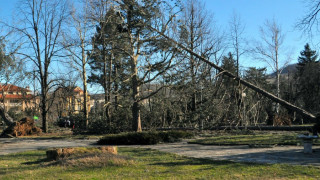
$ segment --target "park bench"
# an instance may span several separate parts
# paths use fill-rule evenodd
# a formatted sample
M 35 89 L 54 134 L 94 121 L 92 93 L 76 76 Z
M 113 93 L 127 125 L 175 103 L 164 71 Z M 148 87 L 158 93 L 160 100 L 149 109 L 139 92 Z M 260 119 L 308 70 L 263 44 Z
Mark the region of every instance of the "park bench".
M 310 154 L 311 152 L 312 154 L 312 147 L 313 141 L 314 139 L 318 139 L 319 137 L 317 135 L 301 134 L 302 135 L 298 135 L 298 138 L 302 140 L 304 148 L 303 152 L 306 153 Z

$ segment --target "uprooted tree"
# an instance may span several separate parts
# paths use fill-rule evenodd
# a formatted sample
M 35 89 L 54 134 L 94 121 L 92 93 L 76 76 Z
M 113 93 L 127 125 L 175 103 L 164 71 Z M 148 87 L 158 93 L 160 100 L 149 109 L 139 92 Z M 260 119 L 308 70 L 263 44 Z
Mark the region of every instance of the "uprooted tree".
M 9 126 L 14 123 L 14 121 L 5 110 L 5 109 L 1 103 L 0 105 L 0 115 L 3 120 L 5 124 Z
M 33 119 L 27 118 L 27 117 L 22 119 L 18 121 L 14 121 L 5 110 L 5 109 L 1 103 L 0 105 L 0 115 L 3 120 L 8 127 L 0 134 L 0 137 L 14 137 L 30 135 L 37 135 L 41 133 L 42 132 L 40 128 L 36 127 Z

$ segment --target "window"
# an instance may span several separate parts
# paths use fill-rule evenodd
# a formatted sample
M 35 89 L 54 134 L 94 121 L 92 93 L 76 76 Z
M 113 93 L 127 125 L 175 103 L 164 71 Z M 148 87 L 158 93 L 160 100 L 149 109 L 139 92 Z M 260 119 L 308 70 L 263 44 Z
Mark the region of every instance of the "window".
M 10 100 L 10 103 L 20 103 L 20 101 L 18 100 Z

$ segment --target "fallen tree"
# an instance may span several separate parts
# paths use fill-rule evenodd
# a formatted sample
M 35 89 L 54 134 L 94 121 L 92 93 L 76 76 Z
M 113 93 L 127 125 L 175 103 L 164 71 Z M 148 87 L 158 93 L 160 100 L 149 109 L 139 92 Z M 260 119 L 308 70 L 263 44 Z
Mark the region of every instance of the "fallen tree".
M 189 53 L 193 56 L 206 63 L 210 66 L 218 70 L 220 75 L 221 74 L 225 75 L 245 86 L 255 91 L 268 98 L 274 102 L 278 103 L 289 110 L 295 111 L 295 112 L 299 114 L 305 118 L 314 122 L 320 123 L 319 118 L 303 109 L 292 104 L 288 102 L 257 86 L 245 80 L 244 80 L 228 71 L 213 63 L 204 57 L 198 54 L 181 44 L 166 35 L 155 28 L 149 27 L 153 30 L 158 33 L 169 41 L 179 49 L 180 48 L 185 51 Z
M 14 120 L 10 117 L 8 113 L 7 114 L 4 107 L 1 103 L 0 106 L 0 115 L 6 125 L 9 126 L 14 123 Z

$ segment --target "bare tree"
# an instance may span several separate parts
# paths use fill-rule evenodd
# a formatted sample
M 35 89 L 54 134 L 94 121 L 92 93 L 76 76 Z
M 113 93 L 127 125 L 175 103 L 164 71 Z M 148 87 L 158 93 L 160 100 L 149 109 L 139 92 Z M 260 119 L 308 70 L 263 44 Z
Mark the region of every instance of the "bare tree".
M 309 34 L 311 38 L 313 35 L 313 29 L 314 27 L 316 31 L 320 31 L 319 22 L 320 24 L 319 19 L 320 5 L 320 1 L 318 0 L 308 0 L 304 2 L 308 10 L 304 17 L 303 17 L 297 22 L 296 27 L 301 30 L 306 34 Z
M 74 33 L 67 32 L 64 36 L 64 40 L 63 45 L 67 51 L 68 56 L 71 60 L 70 64 L 71 64 L 72 68 L 76 69 L 80 75 L 82 82 L 83 92 L 84 90 L 83 97 L 83 110 L 84 116 L 86 120 L 86 128 L 88 125 L 88 102 L 87 79 L 87 69 L 88 61 L 91 57 L 88 57 L 88 52 L 91 48 L 91 24 L 90 20 L 88 16 L 90 8 L 90 0 L 83 0 L 80 5 L 74 5 L 71 13 L 71 17 L 72 23 L 71 27 Z
M 247 52 L 247 51 L 244 47 L 247 43 L 244 38 L 243 36 L 245 31 L 245 26 L 242 21 L 240 16 L 235 12 L 234 12 L 230 21 L 229 20 L 230 36 L 231 44 L 234 51 L 235 58 L 236 62 L 236 66 L 237 70 L 236 74 L 239 76 L 240 74 L 239 69 L 240 65 L 239 64 L 240 58 L 243 54 Z
M 286 64 L 291 60 L 288 56 L 287 59 L 281 60 L 280 61 L 280 56 L 282 52 L 283 54 L 282 48 L 284 39 L 284 35 L 282 33 L 281 27 L 279 26 L 275 20 L 269 21 L 267 20 L 264 27 L 260 27 L 260 32 L 261 42 L 257 42 L 255 47 L 252 51 L 257 59 L 259 59 L 268 64 L 269 66 L 276 75 L 276 95 L 279 99 L 280 95 L 280 75 L 282 71 Z M 279 103 L 276 103 L 275 112 L 279 114 Z
M 220 43 L 222 42 L 222 37 L 214 23 L 212 14 L 205 10 L 205 4 L 199 0 L 188 0 L 185 1 L 179 22 L 179 41 L 193 51 L 203 55 L 203 56 L 208 57 L 216 56 L 221 49 Z M 182 59 L 179 67 L 180 71 L 181 87 L 185 97 L 181 99 L 185 103 L 191 106 L 186 105 L 185 113 L 189 120 L 198 118 L 198 124 L 201 130 L 203 118 L 197 116 L 201 110 L 203 93 L 202 89 L 205 84 L 208 84 L 212 75 L 211 72 L 211 68 L 190 53 L 182 53 L 180 57 Z
M 240 16 L 234 11 L 232 16 L 229 22 L 230 34 L 230 38 L 231 44 L 235 58 L 236 64 L 236 75 L 240 77 L 240 57 L 248 51 L 245 47 L 247 43 L 244 37 L 243 38 L 245 31 L 245 26 L 242 21 Z M 243 105 L 244 101 L 242 94 L 243 94 L 243 88 L 240 84 L 234 90 L 236 93 L 235 98 L 236 96 L 236 102 L 240 102 L 241 103 L 237 103 L 238 119 L 240 124 L 242 125 L 247 123 L 244 123 L 245 119 L 245 106 Z
M 48 132 L 48 124 L 47 117 L 48 119 L 49 100 L 48 95 L 49 91 L 53 86 L 55 81 L 52 77 L 53 72 L 51 68 L 53 61 L 59 60 L 58 56 L 62 49 L 58 47 L 58 42 L 63 28 L 63 24 L 65 21 L 68 14 L 67 2 L 63 0 L 28 0 L 22 2 L 20 7 L 21 19 L 19 22 L 12 26 L 20 37 L 23 44 L 18 53 L 25 61 L 27 63 L 31 62 L 35 67 L 35 75 L 40 84 L 41 90 L 40 94 L 41 98 L 40 106 L 42 119 L 42 126 L 43 132 Z

